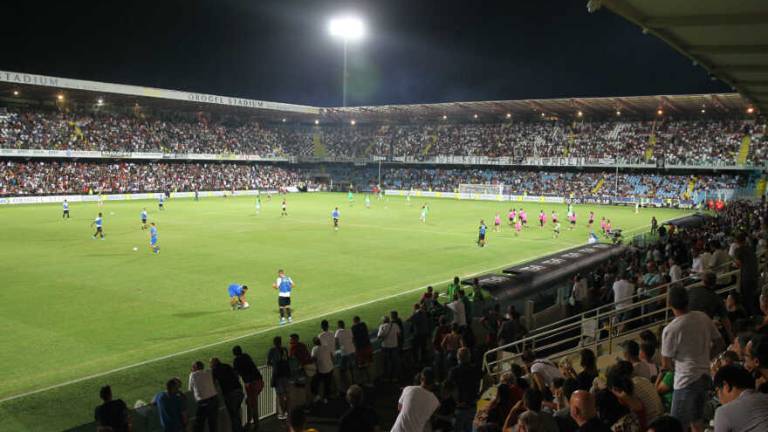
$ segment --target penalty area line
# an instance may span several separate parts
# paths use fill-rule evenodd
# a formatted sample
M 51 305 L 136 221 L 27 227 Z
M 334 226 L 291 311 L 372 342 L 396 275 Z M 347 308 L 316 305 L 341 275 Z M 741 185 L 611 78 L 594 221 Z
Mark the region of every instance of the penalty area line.
M 27 397 L 79 383 L 150 364 L 214 347 L 234 342 L 243 339 L 256 336 L 282 328 L 288 328 L 294 325 L 319 319 L 328 315 L 341 313 L 354 309 L 385 301 L 426 289 L 427 286 L 439 285 L 451 282 L 453 278 L 435 282 L 380 298 L 374 299 L 354 305 L 344 307 L 336 310 L 297 320 L 290 324 L 274 326 L 262 329 L 249 333 L 206 344 L 154 358 L 85 376 L 60 383 L 2 398 L 0 404 Z M 478 275 L 539 258 L 543 256 L 561 252 L 575 247 L 584 246 L 583 244 L 575 244 L 536 256 L 521 259 L 502 265 L 466 274 L 462 278 L 474 277 Z M 644 227 L 638 227 L 624 232 L 631 233 L 640 231 Z

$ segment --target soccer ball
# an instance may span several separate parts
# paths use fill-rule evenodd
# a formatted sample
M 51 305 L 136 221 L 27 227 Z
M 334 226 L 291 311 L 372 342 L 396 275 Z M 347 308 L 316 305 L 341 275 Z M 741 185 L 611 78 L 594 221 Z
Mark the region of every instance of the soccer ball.
M 247 302 L 243 302 L 242 307 L 241 305 L 242 309 L 245 309 L 249 307 L 249 303 Z
M 138 247 L 133 247 L 133 251 L 136 252 L 134 251 L 138 251 Z

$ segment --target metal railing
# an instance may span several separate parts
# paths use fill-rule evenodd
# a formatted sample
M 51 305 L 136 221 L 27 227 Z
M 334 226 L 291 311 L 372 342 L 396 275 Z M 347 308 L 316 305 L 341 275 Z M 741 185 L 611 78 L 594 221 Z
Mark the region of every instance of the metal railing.
M 562 358 L 578 352 L 584 348 L 592 348 L 597 355 L 600 347 L 607 344 L 609 354 L 615 340 L 624 338 L 637 332 L 670 322 L 673 317 L 671 309 L 667 303 L 667 290 L 673 286 L 684 286 L 686 290 L 703 284 L 695 274 L 679 281 L 659 286 L 649 290 L 660 294 L 637 293 L 630 298 L 606 304 L 550 324 L 539 327 L 523 338 L 508 344 L 486 351 L 483 358 L 483 369 L 487 377 L 496 380 L 500 375 L 509 370 L 512 363 L 518 362 L 524 350 L 530 348 L 553 360 Z M 721 294 L 738 290 L 740 279 L 740 269 L 716 272 L 719 281 L 726 282 L 716 293 Z M 623 304 L 632 302 L 625 307 L 617 307 L 617 303 Z

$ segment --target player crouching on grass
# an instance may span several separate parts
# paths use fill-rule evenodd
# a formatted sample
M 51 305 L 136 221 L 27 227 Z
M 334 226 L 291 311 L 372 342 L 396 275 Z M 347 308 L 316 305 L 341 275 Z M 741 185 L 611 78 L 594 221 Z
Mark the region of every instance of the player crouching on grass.
M 245 300 L 245 296 L 247 292 L 248 288 L 246 285 L 230 284 L 228 288 L 228 293 L 230 297 L 230 303 L 232 310 L 244 309 L 249 307 L 249 304 Z

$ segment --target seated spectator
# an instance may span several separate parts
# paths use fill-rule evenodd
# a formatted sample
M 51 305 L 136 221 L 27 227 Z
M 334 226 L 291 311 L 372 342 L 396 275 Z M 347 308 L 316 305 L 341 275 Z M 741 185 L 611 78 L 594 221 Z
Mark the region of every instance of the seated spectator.
M 656 390 L 661 398 L 665 411 L 670 411 L 672 405 L 673 395 L 674 371 L 668 370 L 661 372 L 658 376 L 655 385 Z
M 754 431 L 765 430 L 768 425 L 768 394 L 757 393 L 754 389 L 755 385 L 754 379 L 747 370 L 739 366 L 730 365 L 719 368 L 714 378 L 714 386 L 721 405 L 715 412 L 714 424 L 716 431 L 729 432 Z
M 595 397 L 598 415 L 601 421 L 613 432 L 641 432 L 642 430 L 639 422 L 635 415 L 631 413 L 629 409 L 620 403 L 617 397 L 610 390 L 601 390 L 596 393 Z
M 108 385 L 102 387 L 99 394 L 103 403 L 95 409 L 94 415 L 97 425 L 110 428 L 115 432 L 126 432 L 130 430 L 130 419 L 127 407 L 122 399 L 113 399 L 111 387 Z
M 504 431 L 519 423 L 519 417 L 525 413 L 532 413 L 538 420 L 537 424 L 539 429 L 543 432 L 558 432 L 559 428 L 557 423 L 554 419 L 551 414 L 542 412 L 543 394 L 541 391 L 531 388 L 525 392 L 522 400 L 517 403 L 510 411 L 505 421 Z
M 306 425 L 307 420 L 304 411 L 303 407 L 296 407 L 291 409 L 289 414 L 287 415 L 288 425 L 288 432 L 318 432 L 315 428 L 307 428 Z
M 181 390 L 181 381 L 177 378 L 173 378 L 166 382 L 166 390 L 155 395 L 153 402 L 156 405 L 163 432 L 181 432 L 186 431 L 187 427 L 186 406 L 186 400 Z
M 572 394 L 569 404 L 571 416 L 579 427 L 578 432 L 606 432 L 611 430 L 598 416 L 595 396 L 588 391 L 582 390 L 578 390 Z
M 630 378 L 633 386 L 632 393 L 643 404 L 645 419 L 651 420 L 663 414 L 664 410 L 663 403 L 656 389 L 655 385 L 645 378 L 637 376 L 633 376 L 631 363 L 624 361 L 620 361 L 609 370 L 609 374 L 613 371 L 626 377 Z M 638 413 L 638 417 L 643 425 L 645 424 L 642 416 Z
M 346 392 L 346 399 L 350 407 L 342 416 L 340 420 L 338 432 L 375 432 L 379 430 L 379 424 L 378 417 L 375 411 L 364 403 L 364 393 L 362 388 L 357 385 L 351 385 Z
M 745 350 L 744 361 L 745 368 L 750 372 L 755 379 L 757 389 L 762 393 L 768 393 L 768 336 L 764 335 L 758 335 L 750 340 Z
M 647 362 L 643 362 L 640 358 L 640 347 L 638 343 L 633 340 L 629 340 L 622 343 L 623 351 L 623 355 L 624 359 L 632 364 L 633 368 L 633 374 L 636 376 L 642 377 L 650 380 L 652 376 L 651 373 L 651 369 Z
M 557 403 L 556 410 L 554 414 L 554 418 L 558 426 L 559 432 L 575 432 L 579 427 L 571 416 L 569 402 L 573 393 L 579 389 L 579 385 L 578 381 L 572 378 L 568 378 L 563 381 L 562 386 L 559 391 L 555 395 L 555 399 Z
M 501 428 L 507 418 L 510 411 L 516 402 L 512 398 L 512 393 L 508 385 L 503 382 L 495 386 L 495 393 L 494 397 L 484 408 L 477 411 L 473 424 L 473 428 L 478 428 L 483 425 L 488 424 L 496 425 Z
M 521 359 L 525 364 L 532 387 L 536 388 L 542 391 L 550 387 L 554 378 L 564 378 L 558 367 L 553 363 L 546 359 L 538 358 L 533 350 L 527 349 L 521 354 Z
M 433 415 L 439 407 L 439 401 L 432 391 L 432 387 L 434 384 L 434 374 L 430 368 L 424 368 L 419 375 L 420 385 L 416 386 L 408 386 L 404 388 L 398 402 L 398 415 L 390 432 L 402 432 L 423 431 Z
M 639 356 L 640 362 L 647 366 L 650 374 L 650 381 L 654 382 L 658 374 L 658 368 L 657 364 L 653 360 L 655 356 L 656 352 L 656 343 L 648 341 L 643 341 L 640 343 L 640 347 Z
M 607 389 L 611 391 L 618 400 L 620 404 L 627 408 L 637 419 L 640 425 L 641 431 L 646 429 L 648 416 L 646 410 L 645 404 L 634 394 L 634 386 L 629 371 L 621 371 L 619 367 L 615 366 L 609 370 L 607 377 Z
M 518 418 L 516 425 L 516 432 L 545 432 L 546 430 L 542 420 L 543 420 L 543 415 L 532 411 L 524 411 Z
M 680 421 L 673 417 L 666 415 L 657 418 L 649 424 L 648 432 L 685 432 Z

